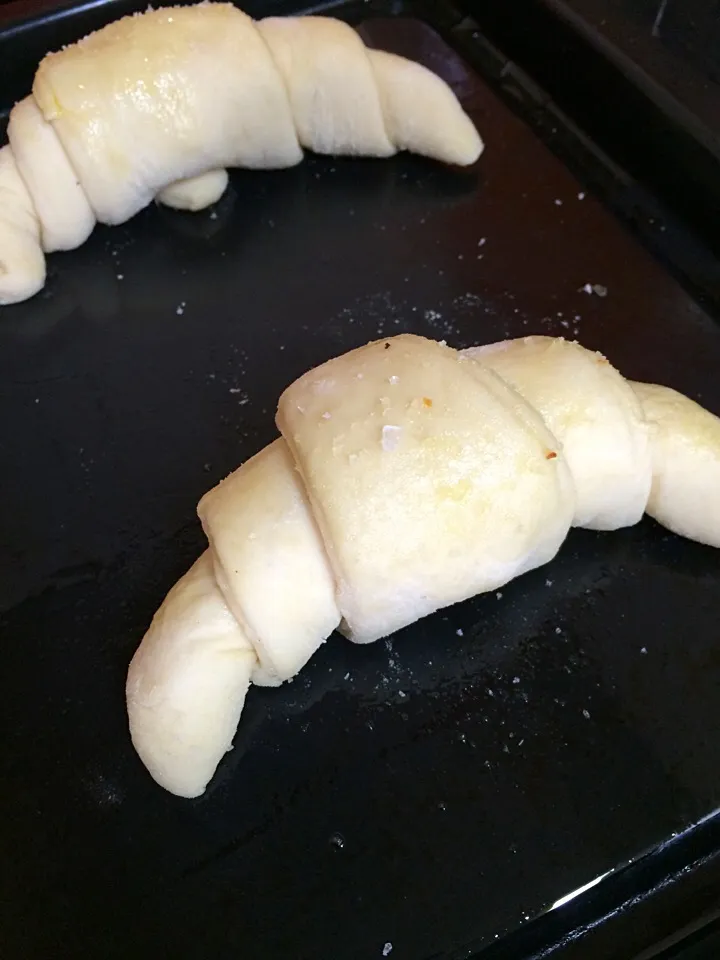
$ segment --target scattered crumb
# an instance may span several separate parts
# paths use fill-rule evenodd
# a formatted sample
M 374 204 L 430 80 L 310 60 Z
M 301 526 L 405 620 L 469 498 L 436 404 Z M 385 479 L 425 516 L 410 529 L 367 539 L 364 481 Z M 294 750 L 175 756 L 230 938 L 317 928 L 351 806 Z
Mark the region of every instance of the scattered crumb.
M 462 628 L 458 628 L 456 631 L 456 635 L 460 637 L 464 636 L 464 632 Z
M 496 594 L 496 598 L 499 600 L 502 599 L 503 595 L 504 594 L 500 591 L 499 590 Z
M 553 583 L 553 580 L 549 579 L 546 579 L 545 583 L 547 587 L 552 587 Z
M 563 201 L 560 199 L 555 199 L 553 203 L 557 206 L 562 206 Z
M 588 710 L 587 709 L 583 709 L 582 714 L 583 715 L 585 719 L 590 719 L 590 714 Z
M 383 957 L 387 957 L 393 951 L 393 946 L 391 942 L 386 942 L 383 947 L 382 952 Z
M 514 676 L 512 683 L 516 685 L 520 683 L 520 677 L 518 676 Z
M 640 650 L 640 653 L 643 654 L 647 654 L 647 652 L 648 652 L 646 647 L 642 647 Z
M 577 292 L 583 292 L 590 295 L 594 294 L 601 298 L 607 297 L 608 292 L 608 288 L 601 284 L 593 284 L 587 283 Z
M 579 200 L 584 200 L 586 195 L 585 192 L 581 192 L 577 194 Z
M 122 280 L 124 279 L 124 274 L 117 273 L 117 280 L 121 281 Z

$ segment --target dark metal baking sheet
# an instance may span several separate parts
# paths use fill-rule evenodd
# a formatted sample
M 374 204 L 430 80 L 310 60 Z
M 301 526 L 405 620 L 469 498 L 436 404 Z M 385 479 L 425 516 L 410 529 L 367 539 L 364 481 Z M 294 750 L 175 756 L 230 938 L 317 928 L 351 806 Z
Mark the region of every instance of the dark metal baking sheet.
M 411 330 L 462 345 L 535 332 L 569 335 L 605 352 L 629 376 L 669 382 L 720 414 L 720 331 L 715 320 L 682 290 L 450 48 L 407 11 L 400 18 L 371 18 L 362 28 L 367 39 L 425 62 L 451 81 L 488 141 L 477 171 L 457 173 L 410 156 L 384 162 L 310 159 L 292 172 L 233 174 L 231 190 L 215 211 L 191 217 L 151 208 L 125 227 L 97 230 L 85 248 L 52 258 L 49 284 L 39 298 L 0 312 L 0 598 L 1 614 L 0 743 L 0 953 L 10 959 L 146 956 L 371 959 L 392 943 L 392 959 L 462 956 L 519 928 L 575 888 L 624 865 L 708 816 L 720 803 L 717 620 L 720 559 L 717 552 L 677 540 L 649 522 L 612 536 L 574 532 L 555 563 L 493 594 L 445 611 L 384 642 L 358 649 L 334 637 L 296 681 L 279 691 L 252 691 L 235 747 L 205 798 L 188 803 L 155 787 L 130 749 L 122 689 L 127 662 L 163 594 L 203 547 L 194 507 L 201 493 L 274 436 L 273 411 L 281 389 L 312 364 L 379 335 Z M 64 36 L 86 32 L 85 13 L 63 18 Z M 586 282 L 608 287 L 604 299 L 580 292 Z
M 470 11 L 509 57 L 523 65 L 544 90 L 625 168 L 661 197 L 664 205 L 692 227 L 718 257 L 720 253 L 720 232 L 717 227 L 720 208 L 720 91 L 712 36 L 719 30 L 716 5 L 710 0 L 517 0 L 511 5 L 485 0 L 456 0 L 459 6 Z M 681 255 L 686 276 L 697 271 L 696 253 Z M 643 237 L 656 249 L 663 247 L 647 228 Z M 718 278 L 704 280 L 717 290 Z M 699 272 L 717 274 L 708 264 Z

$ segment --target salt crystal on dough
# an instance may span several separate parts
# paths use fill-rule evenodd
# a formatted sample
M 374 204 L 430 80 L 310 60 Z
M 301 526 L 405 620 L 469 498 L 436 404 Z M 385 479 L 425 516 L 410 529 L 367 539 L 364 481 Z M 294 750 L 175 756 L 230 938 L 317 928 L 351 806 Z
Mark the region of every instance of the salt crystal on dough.
M 385 452 L 392 452 L 399 446 L 402 430 L 400 426 L 386 424 L 382 428 L 382 447 Z

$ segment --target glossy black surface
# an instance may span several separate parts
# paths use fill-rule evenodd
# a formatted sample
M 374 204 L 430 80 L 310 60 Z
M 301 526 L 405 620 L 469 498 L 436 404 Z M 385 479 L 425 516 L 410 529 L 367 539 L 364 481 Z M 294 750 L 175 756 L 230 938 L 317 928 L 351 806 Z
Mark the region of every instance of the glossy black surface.
M 670 92 L 706 122 L 717 138 L 720 133 L 720 119 L 717 114 L 717 104 L 720 100 L 720 51 L 717 46 L 720 35 L 720 18 L 715 0 L 547 0 L 587 20 L 602 36 L 608 38 L 658 82 L 668 87 Z
M 360 649 L 334 637 L 296 681 L 280 691 L 252 691 L 234 749 L 205 798 L 191 802 L 170 797 L 152 782 L 133 753 L 126 732 L 123 687 L 127 662 L 165 592 L 203 547 L 194 505 L 205 490 L 274 436 L 273 411 L 280 390 L 311 365 L 376 336 L 410 329 L 461 345 L 536 332 L 571 335 L 604 352 L 629 376 L 672 383 L 720 414 L 720 329 L 427 27 L 405 19 L 373 21 L 364 34 L 385 47 L 420 58 L 454 83 L 489 145 L 476 170 L 460 174 L 412 157 L 374 163 L 309 159 L 293 172 L 234 174 L 230 193 L 214 211 L 193 217 L 152 209 L 122 228 L 99 230 L 80 251 L 52 258 L 48 289 L 29 304 L 0 310 L 0 548 L 1 568 L 0 777 L 0 955 L 11 960 L 148 957 L 369 958 L 432 958 L 492 943 L 580 885 L 623 865 L 709 814 L 720 803 L 717 621 L 720 560 L 717 552 L 678 540 L 649 522 L 612 536 L 574 532 L 556 562 L 494 594 L 440 613 L 387 641 Z M 605 299 L 579 292 L 587 282 L 607 286 Z
M 560 108 L 611 155 L 618 164 L 661 198 L 665 207 L 689 225 L 714 252 L 716 260 L 720 252 L 720 87 L 715 37 L 720 26 L 716 6 L 711 0 L 516 0 L 512 5 L 486 0 L 457 0 L 458 5 L 474 14 L 484 33 L 494 39 L 509 58 L 525 68 L 546 95 L 540 112 Z M 718 282 L 717 269 L 707 264 L 699 271 L 705 275 L 700 290 L 712 286 L 717 299 Z M 681 270 L 687 278 L 695 272 L 693 251 L 674 257 L 684 261 Z M 652 230 L 644 229 L 644 240 L 660 251 Z M 632 203 L 626 201 L 624 215 L 633 220 Z

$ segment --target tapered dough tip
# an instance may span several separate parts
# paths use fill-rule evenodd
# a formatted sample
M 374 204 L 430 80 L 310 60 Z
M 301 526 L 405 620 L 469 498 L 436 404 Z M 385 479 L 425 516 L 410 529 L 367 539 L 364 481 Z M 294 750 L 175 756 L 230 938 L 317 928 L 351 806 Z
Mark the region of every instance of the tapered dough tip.
M 193 212 L 203 210 L 219 201 L 226 189 L 229 181 L 228 170 L 222 169 L 212 170 L 198 176 L 177 181 L 160 191 L 156 199 L 165 206 L 178 210 Z
M 642 405 L 645 415 L 651 426 L 651 446 L 654 478 L 646 512 L 664 527 L 679 535 L 713 547 L 720 548 L 720 419 L 689 398 L 670 388 L 658 385 L 633 382 L 632 386 Z
M 207 550 L 169 593 L 153 620 L 129 667 L 126 686 L 127 709 L 132 743 L 156 783 L 174 794 L 188 799 L 200 796 L 213 776 L 219 763 L 232 744 L 256 662 L 254 651 L 224 601 L 215 583 L 210 556 Z
M 29 299 L 39 292 L 45 285 L 46 273 L 45 259 L 39 242 L 28 235 L 15 231 L 11 234 L 4 224 L 0 224 L 0 306 L 12 305 Z
M 485 147 L 476 128 L 448 84 L 432 71 L 417 63 L 384 51 L 367 50 L 378 83 L 385 123 L 391 140 L 399 148 L 449 164 L 463 167 L 475 164 Z

